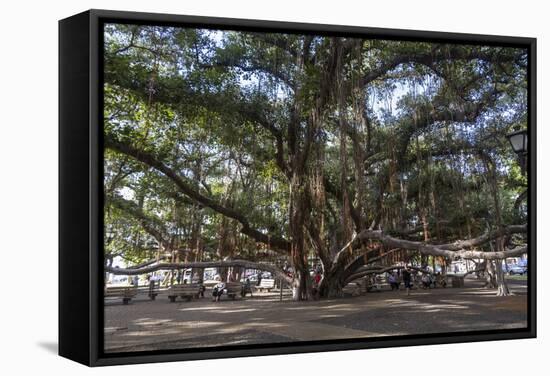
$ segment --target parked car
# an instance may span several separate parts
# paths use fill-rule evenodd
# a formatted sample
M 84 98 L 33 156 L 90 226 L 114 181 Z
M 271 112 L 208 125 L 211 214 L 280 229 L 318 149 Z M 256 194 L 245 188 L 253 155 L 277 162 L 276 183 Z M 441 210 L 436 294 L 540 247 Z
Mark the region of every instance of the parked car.
M 509 266 L 508 271 L 509 274 L 512 275 L 522 275 L 527 273 L 527 267 L 519 265 L 511 265 L 513 266 Z
M 245 283 L 247 278 L 249 281 L 254 283 L 257 282 L 257 275 L 250 275 L 246 277 L 242 277 L 240 281 L 241 282 Z

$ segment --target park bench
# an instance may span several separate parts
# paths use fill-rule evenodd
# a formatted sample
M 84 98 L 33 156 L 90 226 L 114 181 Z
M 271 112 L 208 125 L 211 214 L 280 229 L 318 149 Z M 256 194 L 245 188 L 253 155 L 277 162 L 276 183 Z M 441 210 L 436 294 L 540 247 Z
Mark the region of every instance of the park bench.
M 226 282 L 225 285 L 224 291 L 221 297 L 226 296 L 234 300 L 237 295 L 241 295 L 242 297 L 243 288 L 243 284 L 239 282 Z
M 267 290 L 267 292 L 270 292 L 271 289 L 274 289 L 275 285 L 275 280 L 273 279 L 262 279 L 260 282 L 259 286 L 257 286 L 257 288 L 261 293 L 263 290 Z
M 387 281 L 386 278 L 381 277 L 377 277 L 373 279 L 371 278 L 367 278 L 367 292 L 381 292 L 382 290 L 386 290 L 391 289 L 390 285 Z
M 248 294 L 250 294 L 252 298 L 253 296 L 252 286 L 249 284 L 242 284 L 241 295 L 243 297 L 244 297 Z
M 460 275 L 453 275 L 451 278 L 451 286 L 454 288 L 463 288 L 464 286 L 464 276 Z
M 227 281 L 225 291 L 226 289 L 226 295 L 232 299 L 235 299 L 236 295 L 241 295 L 242 289 L 242 284 L 239 282 L 228 282 Z
M 114 297 L 121 298 L 124 305 L 127 305 L 131 299 L 137 295 L 137 286 L 110 286 L 105 288 L 104 295 L 105 298 L 110 298 Z
M 198 298 L 201 293 L 203 289 L 203 286 L 199 284 L 177 284 L 171 286 L 169 290 L 168 295 L 170 302 L 175 302 L 177 297 L 179 296 L 183 299 L 189 301 L 193 298 Z

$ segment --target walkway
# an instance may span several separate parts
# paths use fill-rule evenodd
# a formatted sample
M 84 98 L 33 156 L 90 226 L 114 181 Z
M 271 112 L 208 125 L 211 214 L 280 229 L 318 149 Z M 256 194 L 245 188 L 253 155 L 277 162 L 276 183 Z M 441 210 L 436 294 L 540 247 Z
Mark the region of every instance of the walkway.
M 257 295 L 252 299 L 225 301 L 214 303 L 207 298 L 190 302 L 169 303 L 167 296 L 161 294 L 156 301 L 138 300 L 127 306 L 108 303 L 105 308 L 105 351 L 135 351 L 262 343 L 290 342 L 329 339 L 372 337 L 394 335 L 419 334 L 527 327 L 527 302 L 525 281 L 515 281 L 510 285 L 517 295 L 506 297 L 496 297 L 494 291 L 486 290 L 470 281 L 464 289 L 413 290 L 408 297 L 404 291 L 372 293 L 363 296 L 310 302 L 279 301 L 276 295 Z

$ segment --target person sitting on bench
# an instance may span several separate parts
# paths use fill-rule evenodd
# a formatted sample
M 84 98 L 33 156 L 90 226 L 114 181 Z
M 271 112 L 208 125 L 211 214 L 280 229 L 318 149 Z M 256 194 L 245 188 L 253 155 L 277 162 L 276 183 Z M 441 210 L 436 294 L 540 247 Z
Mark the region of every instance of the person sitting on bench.
M 430 276 L 428 273 L 424 273 L 421 279 L 423 289 L 427 289 L 431 287 L 432 281 Z
M 212 292 L 213 300 L 217 302 L 220 301 L 221 295 L 223 294 L 226 287 L 225 283 L 223 281 L 219 281 L 214 287 Z
M 199 290 L 199 296 L 203 298 L 204 298 L 205 286 L 203 285 L 203 281 L 204 280 L 200 279 L 198 281 L 199 287 L 200 285 Z

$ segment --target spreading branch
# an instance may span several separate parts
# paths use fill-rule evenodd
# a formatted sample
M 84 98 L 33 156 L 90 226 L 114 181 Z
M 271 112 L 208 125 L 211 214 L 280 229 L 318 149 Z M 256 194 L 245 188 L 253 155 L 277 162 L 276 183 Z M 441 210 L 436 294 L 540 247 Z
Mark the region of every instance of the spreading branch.
M 428 255 L 444 257 L 455 260 L 456 259 L 504 259 L 510 257 L 517 257 L 527 252 L 527 246 L 521 246 L 504 251 L 496 252 L 487 252 L 475 250 L 467 250 L 466 248 L 476 247 L 492 240 L 504 234 L 526 232 L 527 226 L 510 226 L 500 230 L 471 239 L 448 244 L 438 245 L 427 244 L 422 242 L 399 239 L 385 234 L 379 230 L 365 230 L 355 236 L 354 242 L 367 240 L 369 239 L 379 241 L 386 246 L 392 248 L 397 248 L 417 251 L 423 255 Z M 346 252 L 344 247 L 340 252 Z
M 421 53 L 400 54 L 392 59 L 386 61 L 377 68 L 371 70 L 362 78 L 361 83 L 362 86 L 381 78 L 399 66 L 405 64 L 416 64 L 423 65 L 431 69 L 437 63 L 448 60 L 478 60 L 490 62 L 513 62 L 518 57 L 514 56 L 502 56 L 494 54 L 490 52 L 485 52 L 479 49 L 464 49 L 459 46 L 455 46 L 447 49 L 435 49 L 429 52 Z
M 195 268 L 204 268 L 237 267 L 248 269 L 261 270 L 269 272 L 278 279 L 281 279 L 288 283 L 292 283 L 292 279 L 280 269 L 271 265 L 239 259 L 233 260 L 214 261 L 200 262 L 174 263 L 161 263 L 150 265 L 137 267 L 123 268 L 105 267 L 105 271 L 111 273 L 118 275 L 138 275 L 145 274 L 160 270 L 173 270 Z
M 517 233 L 523 233 L 527 232 L 527 225 L 511 225 L 492 232 L 487 232 L 480 236 L 470 239 L 445 244 L 435 245 L 415 241 L 400 239 L 387 235 L 381 230 L 366 229 L 357 234 L 334 256 L 333 263 L 337 264 L 344 254 L 357 247 L 364 241 L 369 240 L 375 240 L 390 248 L 417 251 L 424 255 L 428 255 L 445 257 L 451 259 L 502 259 L 519 256 L 527 252 L 527 246 L 519 246 L 505 251 L 495 252 L 486 252 L 468 249 L 477 247 L 502 236 Z
M 136 148 L 131 145 L 115 140 L 110 137 L 105 137 L 105 147 L 110 149 L 132 157 L 141 162 L 155 169 L 163 174 L 171 180 L 178 188 L 185 195 L 197 202 L 229 218 L 236 219 L 241 225 L 240 232 L 259 242 L 270 245 L 276 251 L 288 254 L 290 250 L 290 244 L 286 239 L 276 236 L 272 236 L 263 233 L 251 227 L 251 225 L 245 215 L 235 209 L 224 206 L 211 198 L 204 196 L 189 184 L 173 170 L 157 159 L 150 153 Z
M 111 195 L 107 197 L 107 202 L 113 206 L 127 213 L 136 219 L 144 230 L 152 236 L 167 249 L 173 248 L 170 241 L 170 237 L 166 228 L 159 219 L 148 215 L 135 203 L 115 195 Z
M 373 274 L 381 274 L 392 271 L 397 270 L 403 269 L 406 267 L 402 265 L 382 266 L 378 265 L 376 266 L 367 266 L 363 267 L 346 278 L 345 285 L 357 279 Z M 434 273 L 428 270 L 417 267 L 409 266 L 406 268 L 414 270 L 423 274 L 427 274 L 434 275 Z

